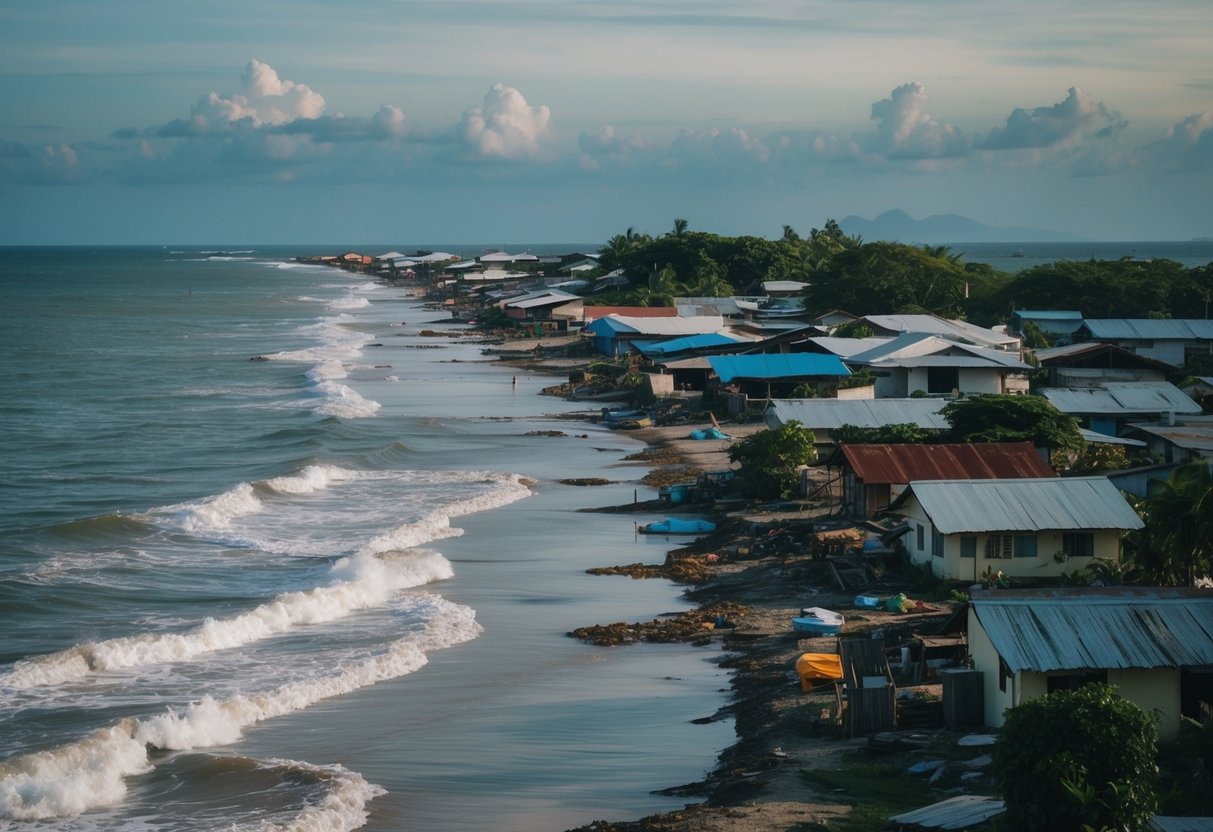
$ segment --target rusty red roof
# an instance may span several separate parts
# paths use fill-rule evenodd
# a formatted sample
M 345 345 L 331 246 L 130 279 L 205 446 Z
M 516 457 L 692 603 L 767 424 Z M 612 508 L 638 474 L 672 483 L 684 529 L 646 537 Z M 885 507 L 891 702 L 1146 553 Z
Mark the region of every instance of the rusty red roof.
M 584 319 L 587 324 L 592 320 L 614 314 L 627 317 L 642 318 L 678 317 L 678 311 L 676 307 L 643 307 L 621 306 L 584 306 Z
M 1015 479 L 1057 476 L 1030 442 L 1006 443 L 922 444 L 866 444 L 844 445 L 842 451 L 848 463 L 864 483 L 907 483 L 926 480 L 985 479 Z

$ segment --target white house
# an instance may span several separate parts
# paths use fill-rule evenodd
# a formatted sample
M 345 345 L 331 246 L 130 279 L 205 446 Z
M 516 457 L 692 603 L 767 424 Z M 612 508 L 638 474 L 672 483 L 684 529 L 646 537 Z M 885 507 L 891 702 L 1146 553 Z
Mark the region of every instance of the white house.
M 1032 698 L 1094 681 L 1109 683 L 1124 697 L 1157 716 L 1160 739 L 1171 740 L 1178 734 L 1181 715 L 1196 717 L 1213 699 L 1213 606 L 1213 591 L 1196 589 L 1145 587 L 1087 587 L 1026 590 L 972 590 L 968 616 L 968 639 L 973 668 L 983 673 L 984 722 L 993 728 L 1003 725 L 1004 711 Z
M 888 508 L 904 516 L 912 531 L 903 539 L 912 563 L 929 566 L 933 574 L 945 579 L 978 582 L 987 569 L 1014 578 L 1051 578 L 1090 564 L 1095 557 L 1119 561 L 1122 532 L 1143 527 L 1141 519 L 1107 477 L 1094 477 L 916 481 L 911 483 Z
M 850 355 L 845 360 L 852 368 L 867 367 L 876 375 L 875 392 L 876 398 L 904 398 L 915 392 L 944 395 L 956 392 L 968 394 L 1023 394 L 1028 392 L 1028 373 L 1032 368 L 1019 359 L 1017 353 L 971 345 L 936 335 L 922 334 L 903 334 L 868 350 Z

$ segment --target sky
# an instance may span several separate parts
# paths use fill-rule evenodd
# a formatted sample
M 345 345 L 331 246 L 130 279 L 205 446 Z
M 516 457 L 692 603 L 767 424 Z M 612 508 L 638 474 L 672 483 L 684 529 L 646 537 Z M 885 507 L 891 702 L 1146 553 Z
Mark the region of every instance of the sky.
M 629 228 L 658 235 L 682 218 L 695 230 L 776 238 L 787 225 L 804 234 L 830 219 L 902 209 L 917 218 L 954 212 L 990 226 L 1040 228 L 1100 240 L 1178 240 L 1213 235 L 1213 9 L 1209 0 L 1022 0 L 1012 3 L 977 0 L 384 0 L 6 0 L 0 4 L 0 244 L 598 243 Z

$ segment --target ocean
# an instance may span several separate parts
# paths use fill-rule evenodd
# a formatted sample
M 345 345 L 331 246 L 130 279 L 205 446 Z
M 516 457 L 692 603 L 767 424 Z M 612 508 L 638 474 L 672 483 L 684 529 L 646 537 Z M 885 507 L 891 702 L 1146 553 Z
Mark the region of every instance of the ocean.
M 686 804 L 649 790 L 701 779 L 733 737 L 731 723 L 691 724 L 726 702 L 719 650 L 668 644 L 604 650 L 566 636 L 575 626 L 649 618 L 690 607 L 669 582 L 586 575 L 587 567 L 662 559 L 665 548 L 635 532 L 635 523 L 660 518 L 578 512 L 654 495 L 637 481 L 645 469 L 620 462 L 641 443 L 590 423 L 556 418 L 587 407 L 538 394 L 558 379 L 511 370 L 484 357 L 482 347 L 405 292 L 339 270 L 294 262 L 299 249 L 0 249 L 0 371 L 5 379 L 0 446 L 0 828 L 198 830 L 509 830 L 564 829 L 599 818 L 633 817 Z M 611 486 L 580 489 L 557 480 L 585 476 L 609 477 Z
M 109 830 L 553 830 L 679 808 L 687 802 L 650 791 L 701 779 L 735 737 L 729 720 L 692 724 L 726 704 L 728 680 L 718 649 L 681 645 L 587 646 L 565 635 L 580 625 L 649 619 L 690 606 L 670 582 L 586 575 L 589 567 L 661 560 L 669 543 L 636 534 L 636 523 L 661 518 L 578 511 L 653 497 L 624 457 L 640 448 L 636 439 L 562 416 L 586 407 L 538 394 L 559 379 L 510 369 L 485 357 L 481 346 L 405 290 L 293 258 L 334 249 L 0 248 L 0 371 L 5 379 L 0 453 L 0 829 Z M 1065 244 L 1051 248 L 986 244 L 984 257 L 1032 266 L 1050 257 L 1111 257 L 1160 251 L 1151 244 Z M 1213 260 L 1213 244 L 1162 244 L 1161 254 L 1197 266 Z M 560 479 L 593 476 L 613 481 L 600 489 L 563 485 Z M 981 245 L 953 247 L 982 260 Z

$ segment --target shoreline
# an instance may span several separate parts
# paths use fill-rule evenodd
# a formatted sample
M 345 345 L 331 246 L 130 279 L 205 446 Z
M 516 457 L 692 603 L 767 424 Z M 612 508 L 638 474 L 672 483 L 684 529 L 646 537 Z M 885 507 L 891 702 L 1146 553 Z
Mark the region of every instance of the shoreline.
M 804 652 L 836 652 L 837 637 L 801 638 L 792 631 L 790 621 L 806 605 L 847 611 L 843 635 L 865 632 L 890 624 L 945 617 L 951 604 L 937 604 L 931 615 L 909 617 L 878 610 L 853 610 L 853 595 L 833 586 L 823 566 L 804 551 L 757 555 L 754 545 L 768 530 L 800 526 L 832 510 L 829 502 L 799 504 L 799 509 L 774 511 L 756 505 L 723 512 L 708 505 L 649 502 L 582 510 L 593 512 L 699 514 L 716 521 L 716 531 L 683 543 L 672 537 L 663 564 L 604 564 L 587 572 L 602 580 L 665 578 L 695 607 L 677 616 L 662 615 L 649 622 L 590 622 L 568 634 L 591 644 L 627 646 L 639 642 L 684 642 L 722 650 L 719 666 L 730 674 L 726 702 L 715 715 L 691 720 L 697 723 L 734 719 L 735 740 L 719 753 L 702 781 L 684 784 L 655 784 L 651 793 L 689 799 L 684 808 L 632 819 L 598 819 L 565 832 L 755 832 L 842 823 L 860 800 L 808 781 L 805 772 L 828 772 L 845 768 L 848 758 L 868 747 L 868 737 L 844 739 L 833 718 L 836 701 L 833 686 L 804 693 L 795 672 L 795 660 Z M 712 422 L 705 420 L 675 426 L 638 428 L 627 433 L 647 447 L 626 461 L 648 466 L 650 476 L 660 480 L 663 472 L 719 471 L 732 467 L 727 451 L 733 441 L 765 429 L 765 425 L 719 422 L 729 440 L 693 440 L 688 433 Z M 544 338 L 495 352 L 497 361 L 530 373 L 560 374 L 579 364 L 567 357 L 544 359 Z M 944 729 L 932 729 L 933 742 L 948 744 L 956 738 Z M 921 806 L 931 802 L 924 782 Z M 717 629 L 712 623 L 724 619 L 730 626 Z

